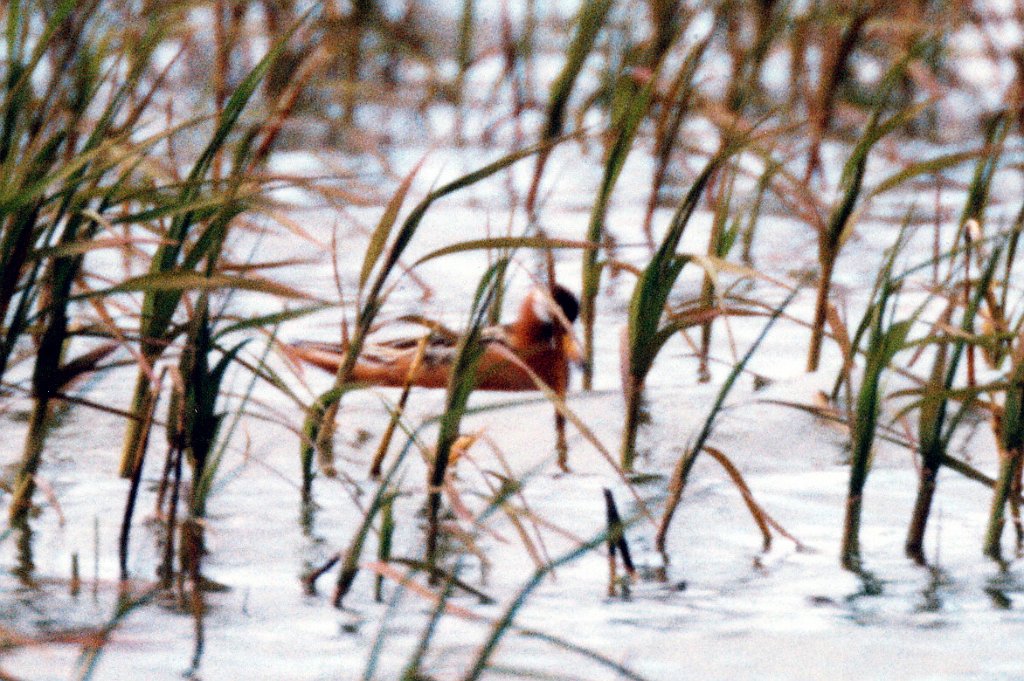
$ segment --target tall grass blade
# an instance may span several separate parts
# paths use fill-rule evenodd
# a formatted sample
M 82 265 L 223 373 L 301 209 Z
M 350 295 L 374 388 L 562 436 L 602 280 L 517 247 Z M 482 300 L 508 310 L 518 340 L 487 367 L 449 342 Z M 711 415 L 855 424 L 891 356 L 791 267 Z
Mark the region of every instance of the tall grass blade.
M 854 225 L 850 222 L 862 191 L 862 186 L 869 153 L 875 144 L 891 132 L 905 125 L 916 117 L 924 105 L 900 111 L 885 121 L 881 120 L 883 112 L 889 104 L 890 93 L 916 54 L 915 49 L 889 69 L 878 86 L 875 105 L 865 129 L 844 165 L 840 185 L 841 198 L 834 206 L 826 226 L 819 234 L 818 250 L 820 274 L 807 362 L 807 372 L 816 372 L 819 366 L 830 297 L 831 283 L 837 259 L 848 234 Z
M 452 367 L 445 408 L 440 420 L 438 438 L 428 480 L 428 522 L 425 555 L 432 572 L 437 566 L 441 496 L 452 448 L 459 436 L 460 425 L 470 394 L 476 385 L 476 366 L 484 350 L 481 340 L 481 332 L 487 320 L 487 313 L 497 289 L 500 288 L 508 261 L 502 258 L 488 269 L 477 288 L 470 315 L 468 327 L 460 341 Z
M 662 555 L 666 555 L 667 535 L 673 518 L 677 510 L 694 464 L 698 456 L 711 436 L 716 419 L 735 383 L 775 322 L 779 319 L 799 291 L 793 290 L 772 313 L 761 332 L 741 359 L 733 369 L 719 391 L 708 415 L 696 439 L 683 456 L 678 460 L 670 478 L 668 499 L 655 537 L 656 548 Z
M 602 266 L 598 259 L 598 251 L 604 235 L 604 224 L 611 195 L 632 147 L 640 124 L 649 109 L 656 79 L 655 75 L 648 76 L 644 83 L 631 74 L 622 76 L 614 98 L 622 103 L 611 128 L 616 131 L 615 138 L 605 160 L 603 176 L 596 200 L 592 208 L 587 233 L 587 240 L 591 246 L 583 255 L 582 282 L 579 313 L 583 332 L 583 386 L 586 391 L 592 388 L 593 368 L 594 325 L 596 316 L 596 303 L 600 285 Z
M 643 385 L 658 353 L 671 334 L 665 332 L 668 326 L 662 326 L 661 322 L 670 293 L 680 273 L 689 260 L 688 256 L 677 254 L 678 245 L 703 193 L 713 174 L 741 145 L 725 145 L 720 152 L 710 159 L 691 187 L 675 213 L 660 246 L 642 272 L 634 288 L 630 305 L 624 356 L 625 367 L 623 388 L 627 404 L 621 449 L 621 466 L 626 472 L 633 469 L 635 454 L 635 441 L 640 413 Z
M 890 293 L 888 285 L 880 299 L 870 312 L 873 316 L 871 336 L 867 352 L 867 361 L 855 409 L 855 421 L 852 428 L 853 444 L 851 455 L 851 465 L 841 555 L 843 566 L 853 571 L 860 571 L 860 555 L 859 534 L 863 496 L 875 434 L 880 401 L 880 377 L 898 351 L 904 347 L 913 320 L 904 320 L 885 326 L 884 318 Z
M 579 11 L 576 21 L 576 29 L 572 41 L 568 47 L 566 61 L 550 89 L 545 127 L 542 136 L 542 141 L 553 141 L 562 134 L 568 103 L 577 79 L 587 58 L 593 49 L 597 37 L 615 0 L 585 0 Z M 549 153 L 549 148 L 545 148 L 538 156 L 533 179 L 526 202 L 527 213 L 532 216 L 534 214 L 540 181 Z

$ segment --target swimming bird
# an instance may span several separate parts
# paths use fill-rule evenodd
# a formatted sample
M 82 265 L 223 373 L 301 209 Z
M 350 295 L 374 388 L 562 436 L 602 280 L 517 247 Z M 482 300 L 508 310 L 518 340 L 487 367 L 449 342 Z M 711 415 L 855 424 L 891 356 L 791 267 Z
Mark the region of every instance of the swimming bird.
M 578 316 L 579 303 L 575 295 L 563 286 L 557 285 L 550 288 L 534 287 L 520 304 L 517 318 L 509 324 L 485 327 L 481 334 L 482 353 L 476 367 L 476 389 L 499 391 L 530 391 L 538 389 L 535 376 L 562 400 L 567 392 L 570 363 L 579 363 L 580 355 L 572 334 L 572 325 Z M 444 388 L 448 386 L 459 340 L 458 334 L 436 325 L 430 330 L 421 360 L 417 358 L 423 336 L 396 339 L 365 345 L 348 379 L 354 382 L 380 386 L 401 387 L 407 384 L 431 388 Z M 346 349 L 345 345 L 316 342 L 298 342 L 290 345 L 289 350 L 296 358 L 335 374 L 344 360 Z M 568 471 L 564 416 L 556 409 L 556 435 L 559 466 Z

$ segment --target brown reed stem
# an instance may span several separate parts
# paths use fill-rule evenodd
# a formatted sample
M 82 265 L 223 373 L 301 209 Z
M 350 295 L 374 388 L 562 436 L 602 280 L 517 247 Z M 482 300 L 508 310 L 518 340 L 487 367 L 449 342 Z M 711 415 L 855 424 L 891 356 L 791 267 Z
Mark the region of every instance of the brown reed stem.
M 625 388 L 626 408 L 621 447 L 621 465 L 624 471 L 630 472 L 634 470 L 636 451 L 636 439 L 642 412 L 643 394 L 643 384 L 631 375 L 626 376 L 627 384 Z
M 180 495 L 180 488 L 182 476 L 183 460 L 183 451 L 180 447 L 174 446 L 172 455 L 174 463 L 173 468 L 173 482 L 171 488 L 171 496 L 168 513 L 163 562 L 160 571 L 161 583 L 164 588 L 169 588 L 172 584 L 174 576 L 174 566 L 175 540 L 177 524 L 177 511 Z
M 566 432 L 566 419 L 564 414 L 556 408 L 555 413 L 555 425 L 556 443 L 557 465 L 562 472 L 567 473 L 571 471 L 568 462 L 568 446 Z
M 706 446 L 704 451 L 721 465 L 739 491 L 749 511 L 762 535 L 762 551 L 767 552 L 771 549 L 772 537 L 769 525 L 769 518 L 754 498 L 752 493 L 738 469 L 722 452 L 710 446 Z
M 129 478 L 134 470 L 137 459 L 141 457 L 143 426 L 144 418 L 131 418 L 128 423 L 125 435 L 119 470 L 119 475 L 123 478 Z M 137 415 L 146 414 L 152 410 L 153 393 L 149 376 L 145 371 L 139 371 L 130 409 L 131 413 Z M 151 367 L 152 365 L 149 356 L 142 359 Z
M 827 307 L 829 303 L 829 295 L 836 254 L 832 252 L 822 252 L 821 260 L 822 270 L 818 287 L 815 307 L 807 366 L 807 372 L 812 373 L 817 371 L 820 363 L 821 349 L 824 336 L 824 328 L 827 316 Z
M 49 400 L 39 396 L 34 402 L 28 426 L 28 434 L 22 462 L 15 481 L 9 512 L 9 524 L 15 527 L 25 525 L 32 507 L 31 500 L 36 486 L 35 477 L 40 466 L 45 436 L 46 422 L 49 415 Z
M 859 572 L 861 568 L 859 537 L 863 496 L 859 494 L 850 494 L 847 499 L 846 510 L 843 531 L 841 563 L 844 568 L 853 572 Z
M 937 484 L 938 470 L 927 465 L 923 465 L 920 470 L 917 494 L 905 546 L 905 554 L 920 566 L 927 563 L 923 547 L 925 532 Z
M 1000 473 L 996 482 L 984 546 L 984 554 L 996 561 L 1002 560 L 1001 537 L 1005 522 L 1005 508 L 1009 499 L 1015 481 L 1021 474 L 1021 465 L 1024 458 L 1024 450 L 1017 448 L 1001 452 L 1000 461 Z

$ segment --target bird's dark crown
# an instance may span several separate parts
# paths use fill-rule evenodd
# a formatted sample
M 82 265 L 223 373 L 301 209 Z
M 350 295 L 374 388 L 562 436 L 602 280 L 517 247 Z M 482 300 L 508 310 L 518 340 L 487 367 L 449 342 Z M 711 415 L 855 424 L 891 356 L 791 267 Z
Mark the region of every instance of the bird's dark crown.
M 570 324 L 574 323 L 579 314 L 579 304 L 578 300 L 574 294 L 566 288 L 557 284 L 551 289 L 551 295 L 560 308 Z

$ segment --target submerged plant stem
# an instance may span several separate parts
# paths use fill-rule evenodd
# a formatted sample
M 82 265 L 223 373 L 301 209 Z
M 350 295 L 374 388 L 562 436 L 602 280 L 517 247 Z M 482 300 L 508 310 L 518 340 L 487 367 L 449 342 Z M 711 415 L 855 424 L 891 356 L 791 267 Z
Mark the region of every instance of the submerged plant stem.
M 920 565 L 926 565 L 926 559 L 923 548 L 925 532 L 937 485 L 938 469 L 923 465 L 919 475 L 918 489 L 905 548 L 906 555 Z
M 626 389 L 626 409 L 621 448 L 621 465 L 624 471 L 632 471 L 634 467 L 636 452 L 635 444 L 642 413 L 643 399 L 643 385 L 631 376 Z
M 816 372 L 819 366 L 828 306 L 836 252 L 826 252 L 821 254 L 821 273 L 817 291 L 814 316 L 813 320 L 807 365 L 807 371 L 811 373 Z
M 1002 560 L 1001 538 L 1005 523 L 1005 510 L 1016 480 L 1021 476 L 1022 460 L 1024 456 L 1024 450 L 1014 449 L 1001 454 L 1000 473 L 996 482 L 984 546 L 984 554 L 995 560 Z
M 48 406 L 49 401 L 41 397 L 35 400 L 30 418 L 27 436 L 21 464 L 16 478 L 9 511 L 9 521 L 12 526 L 24 525 L 32 506 L 32 498 L 36 485 L 35 478 L 41 462 L 49 411 Z

